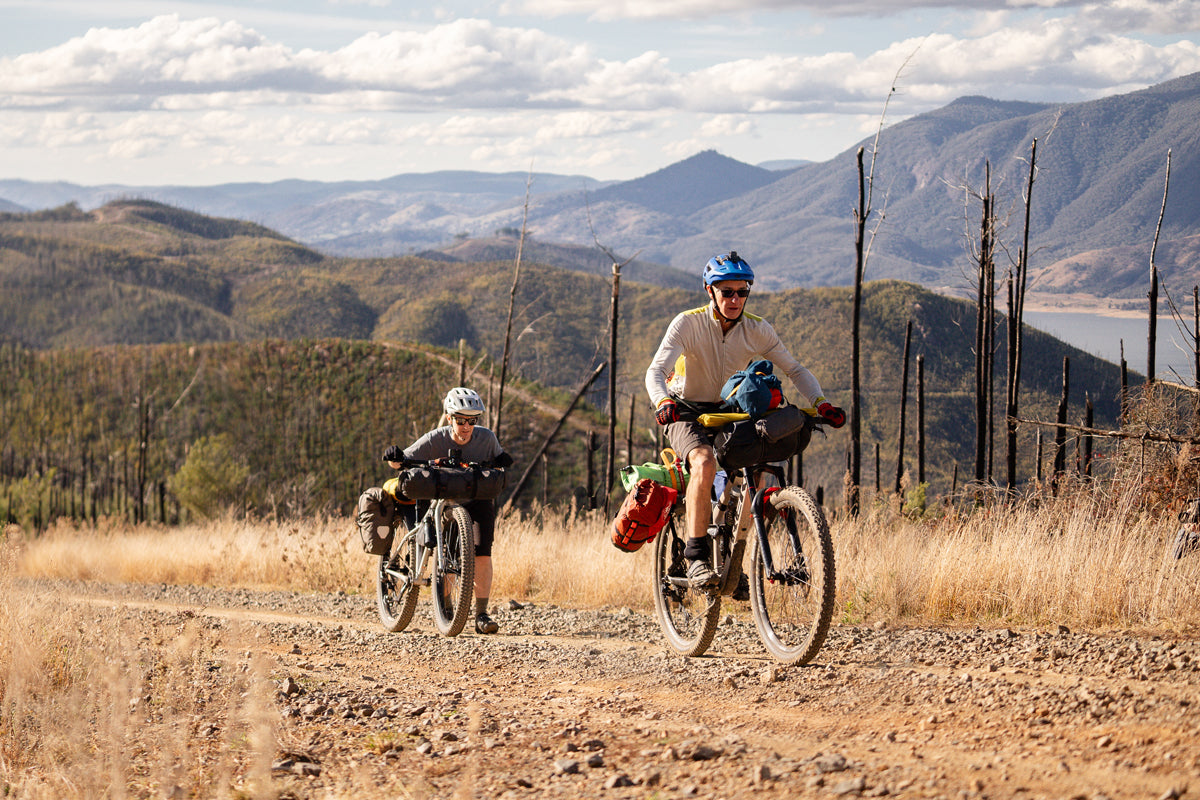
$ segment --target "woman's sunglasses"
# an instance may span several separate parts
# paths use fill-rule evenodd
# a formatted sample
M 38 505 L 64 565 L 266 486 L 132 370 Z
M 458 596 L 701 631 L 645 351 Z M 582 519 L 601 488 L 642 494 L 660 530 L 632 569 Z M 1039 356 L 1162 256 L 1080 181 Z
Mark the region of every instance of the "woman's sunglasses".
M 742 298 L 746 298 L 750 293 L 750 288 L 730 289 L 726 289 L 722 288 L 717 290 L 723 298 L 729 299 L 735 296 Z

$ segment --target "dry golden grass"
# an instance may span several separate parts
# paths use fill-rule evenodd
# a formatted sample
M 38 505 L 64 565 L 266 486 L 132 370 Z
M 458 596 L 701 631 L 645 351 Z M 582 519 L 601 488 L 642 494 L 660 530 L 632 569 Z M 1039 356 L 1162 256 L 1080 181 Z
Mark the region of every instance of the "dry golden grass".
M 23 798 L 213 797 L 213 785 L 224 787 L 221 796 L 260 796 L 259 787 L 269 786 L 269 760 L 276 749 L 271 696 L 274 688 L 259 657 L 235 627 L 219 632 L 182 613 L 176 620 L 149 619 L 136 622 L 105 608 L 67 615 L 55 597 L 15 589 L 13 581 L 19 543 L 11 528 L 3 544 L 2 596 L 0 600 L 0 680 L 0 794 Z
M 1012 505 L 981 507 L 968 514 L 944 510 L 937 516 L 912 521 L 886 504 L 868 508 L 860 518 L 834 520 L 840 619 L 851 622 L 1065 625 L 1091 629 L 1122 628 L 1185 630 L 1200 627 L 1200 594 L 1196 591 L 1200 554 L 1175 562 L 1168 550 L 1178 524 L 1140 511 L 1133 495 L 1114 495 L 1102 487 L 1075 487 L 1063 497 L 1041 496 Z M 24 545 L 16 569 L 20 574 L 110 581 L 186 583 L 372 594 L 375 558 L 362 554 L 351 519 L 316 518 L 276 524 L 229 519 L 180 528 L 102 526 L 100 530 L 60 525 Z M 530 515 L 513 514 L 498 523 L 492 596 L 578 607 L 623 607 L 651 611 L 651 546 L 634 555 L 619 552 L 609 543 L 607 518 L 600 512 L 576 514 L 543 510 Z

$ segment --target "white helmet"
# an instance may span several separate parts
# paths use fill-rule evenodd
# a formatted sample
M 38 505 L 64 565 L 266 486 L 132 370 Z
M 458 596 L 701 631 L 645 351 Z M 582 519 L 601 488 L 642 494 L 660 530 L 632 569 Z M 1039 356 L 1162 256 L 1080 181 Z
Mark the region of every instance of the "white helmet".
M 463 387 L 457 387 L 450 390 L 445 397 L 443 403 L 444 412 L 449 416 L 453 415 L 468 416 L 478 416 L 484 413 L 484 405 L 480 396 L 475 390 Z

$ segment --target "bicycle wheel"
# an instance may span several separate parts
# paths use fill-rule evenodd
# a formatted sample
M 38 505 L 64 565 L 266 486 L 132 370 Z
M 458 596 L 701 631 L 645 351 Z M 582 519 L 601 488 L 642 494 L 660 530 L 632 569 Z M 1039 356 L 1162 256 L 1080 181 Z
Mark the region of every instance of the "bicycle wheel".
M 711 644 L 718 624 L 721 607 L 721 595 L 702 592 L 686 586 L 687 565 L 684 558 L 685 538 L 676 529 L 676 520 L 683 518 L 673 515 L 657 538 L 655 544 L 654 599 L 657 617 L 670 648 L 678 654 L 691 657 L 702 655 Z
M 807 663 L 816 655 L 826 638 L 834 610 L 836 588 L 833 544 L 828 525 L 823 513 L 810 494 L 799 487 L 789 486 L 773 494 L 764 508 L 769 560 L 764 553 L 760 539 L 755 535 L 751 564 L 751 607 L 759 637 L 770 654 L 783 663 Z M 766 573 L 768 560 L 774 568 L 773 574 Z
M 419 587 L 416 581 L 416 565 L 415 534 L 402 525 L 398 525 L 390 552 L 380 556 L 377 578 L 377 605 L 381 622 L 389 632 L 403 631 L 411 621 L 418 601 Z
M 457 636 L 463 629 L 470 615 L 473 591 L 474 569 L 474 540 L 473 521 L 465 508 L 457 505 L 447 505 L 443 511 L 442 534 L 439 553 L 433 568 L 433 600 L 435 624 L 439 632 L 446 636 Z

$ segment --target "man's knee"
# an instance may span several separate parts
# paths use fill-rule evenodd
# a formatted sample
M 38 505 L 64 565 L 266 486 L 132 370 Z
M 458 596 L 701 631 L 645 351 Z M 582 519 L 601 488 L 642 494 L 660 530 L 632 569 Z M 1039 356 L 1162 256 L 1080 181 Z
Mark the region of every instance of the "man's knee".
M 693 479 L 707 480 L 711 482 L 717 470 L 717 462 L 714 452 L 711 447 L 696 447 L 688 454 L 689 472 Z

